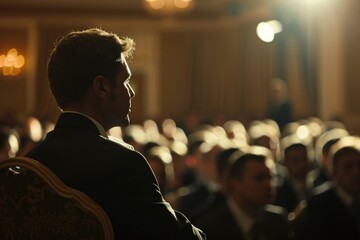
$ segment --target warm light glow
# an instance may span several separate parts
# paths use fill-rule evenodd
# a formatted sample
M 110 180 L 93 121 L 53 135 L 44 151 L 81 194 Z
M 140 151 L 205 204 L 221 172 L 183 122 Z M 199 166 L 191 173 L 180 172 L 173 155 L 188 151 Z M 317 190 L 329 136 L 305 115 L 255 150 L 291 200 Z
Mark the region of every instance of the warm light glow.
M 187 8 L 189 5 L 191 1 L 192 0 L 174 0 L 174 5 L 178 8 Z
M 267 23 L 271 27 L 275 34 L 281 32 L 282 30 L 282 25 L 279 21 L 275 20 L 271 20 L 265 23 Z
M 3 71 L 3 75 L 11 75 L 12 69 L 11 67 L 5 66 L 4 65 L 3 69 L 2 73 Z
M 303 126 L 298 127 L 298 129 L 296 131 L 296 135 L 301 139 L 305 139 L 309 137 L 310 135 L 310 134 L 309 130 L 307 126 L 301 125 Z
M 16 68 L 20 68 L 24 66 L 25 60 L 23 56 L 21 55 L 17 56 L 17 57 L 14 62 L 14 65 L 12 65 Z
M 9 155 L 10 157 L 14 157 L 18 151 L 19 149 L 19 140 L 16 136 L 15 134 L 11 134 L 9 137 L 10 150 Z
M 18 52 L 16 48 L 11 48 L 7 53 L 5 57 L 5 54 L 0 55 L 0 68 L 4 68 L 2 70 L 2 74 L 5 75 L 17 75 L 20 73 L 20 69 L 24 66 L 25 62 L 25 59 L 23 55 L 18 55 Z
M 0 58 L 0 68 L 4 67 L 5 65 L 6 58 L 5 55 L 1 55 Z
M 34 142 L 38 142 L 42 139 L 43 133 L 43 131 L 42 126 L 40 122 L 37 118 L 33 117 L 29 117 L 27 121 L 28 130 L 29 132 L 29 136 Z
M 108 134 L 111 136 L 121 139 L 122 139 L 122 131 L 121 127 L 117 127 L 119 126 L 115 127 L 114 127 L 108 130 Z
M 20 68 L 11 67 L 11 70 L 10 75 L 18 75 L 20 72 Z
M 265 42 L 271 42 L 274 40 L 275 34 L 276 34 L 282 31 L 282 26 L 280 22 L 276 20 L 270 20 L 272 21 L 263 22 L 259 23 L 257 27 L 257 34 L 260 39 Z
M 314 6 L 319 6 L 321 4 L 329 3 L 329 1 L 327 0 L 298 0 L 299 4 L 305 4 L 309 6 L 316 7 Z
M 157 14 L 172 15 L 180 13 L 184 13 L 187 12 L 192 9 L 193 1 L 194 0 L 144 0 L 144 4 L 146 8 L 150 13 Z
M 260 39 L 265 42 L 272 42 L 274 38 L 274 32 L 270 25 L 264 22 L 262 22 L 258 24 L 257 29 L 257 34 Z
M 146 0 L 147 3 L 148 1 L 149 6 L 154 9 L 160 9 L 164 7 L 165 5 L 165 0 Z

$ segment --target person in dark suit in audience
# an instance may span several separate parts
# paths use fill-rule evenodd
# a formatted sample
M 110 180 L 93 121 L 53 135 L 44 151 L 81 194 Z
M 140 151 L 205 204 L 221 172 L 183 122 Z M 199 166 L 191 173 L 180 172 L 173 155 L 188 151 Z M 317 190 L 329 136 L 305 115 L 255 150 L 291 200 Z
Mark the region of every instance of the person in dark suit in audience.
M 15 157 L 20 146 L 19 139 L 17 132 L 17 131 L 7 126 L 1 126 L 0 124 L 0 161 L 3 160 L 7 159 L 11 157 Z
M 295 221 L 295 238 L 300 240 L 325 239 L 329 240 L 336 239 L 356 240 L 360 239 L 360 214 L 359 210 L 360 194 L 360 138 L 353 136 L 347 136 L 342 138 L 330 148 L 331 154 L 329 166 L 329 172 L 333 181 L 332 183 L 326 182 L 315 189 L 314 194 L 307 202 L 307 206 L 303 210 L 303 211 Z
M 286 208 L 290 213 L 294 210 L 301 201 L 307 199 L 309 193 L 309 189 L 307 188 L 306 181 L 307 175 L 312 167 L 311 153 L 312 151 L 311 144 L 298 137 L 295 133 L 286 137 L 281 140 L 281 152 L 280 163 L 284 166 L 286 171 L 283 172 L 283 176 L 282 180 L 277 187 L 276 197 L 273 204 Z
M 111 220 L 115 233 L 116 239 L 165 239 L 205 239 L 204 233 L 197 228 L 182 214 L 176 211 L 165 201 L 160 191 L 155 177 L 146 159 L 131 146 L 118 139 L 111 138 L 105 133 L 114 126 L 127 126 L 130 122 L 129 117 L 131 105 L 131 100 L 135 94 L 130 84 L 131 72 L 126 59 L 131 56 L 134 49 L 134 41 L 126 37 L 120 38 L 115 34 L 95 28 L 71 32 L 60 39 L 51 53 L 48 65 L 48 76 L 52 92 L 62 112 L 57 122 L 54 130 L 47 134 L 46 138 L 26 155 L 46 165 L 66 184 L 85 193 L 101 205 Z
M 289 227 L 287 223 L 287 211 L 283 208 L 276 206 L 270 204 L 273 198 L 274 190 L 272 185 L 274 162 L 269 158 L 270 154 L 268 150 L 262 147 L 256 147 L 252 146 L 244 153 L 243 151 L 235 152 L 231 157 L 232 164 L 229 168 L 228 177 L 229 186 L 228 184 L 227 200 L 220 205 L 208 212 L 203 214 L 201 218 L 196 219 L 195 223 L 205 231 L 209 240 L 253 240 L 257 239 L 268 240 L 282 240 L 289 239 Z
M 207 125 L 201 129 L 196 131 L 189 135 L 188 149 L 189 149 L 186 161 L 188 166 L 188 168 L 183 176 L 183 180 L 184 186 L 176 190 L 177 198 L 177 209 L 187 215 L 190 220 L 194 219 L 216 200 L 218 187 L 215 180 L 216 176 L 216 170 L 215 166 L 216 162 L 216 157 L 215 157 L 220 149 L 218 145 L 218 137 L 210 130 L 214 127 Z
M 342 137 L 350 135 L 347 130 L 342 128 L 335 128 L 330 130 L 325 131 L 319 138 L 316 143 L 317 163 L 317 167 L 310 171 L 307 177 L 307 182 L 308 188 L 314 188 L 324 183 L 324 182 L 331 181 L 327 170 L 328 168 L 329 159 L 331 146 L 332 146 Z

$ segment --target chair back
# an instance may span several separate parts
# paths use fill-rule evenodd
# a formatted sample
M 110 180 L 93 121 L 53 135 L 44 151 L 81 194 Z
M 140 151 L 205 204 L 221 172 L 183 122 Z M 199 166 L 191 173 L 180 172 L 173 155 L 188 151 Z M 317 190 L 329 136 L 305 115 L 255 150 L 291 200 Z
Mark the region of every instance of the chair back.
M 107 215 L 101 207 L 89 197 L 80 191 L 71 188 L 65 185 L 52 171 L 42 164 L 32 159 L 23 157 L 16 157 L 0 161 L 0 239 L 13 240 L 38 240 L 47 239 L 58 240 L 63 239 L 70 240 L 74 239 L 93 240 L 97 239 L 110 240 L 114 240 L 114 235 L 111 223 Z

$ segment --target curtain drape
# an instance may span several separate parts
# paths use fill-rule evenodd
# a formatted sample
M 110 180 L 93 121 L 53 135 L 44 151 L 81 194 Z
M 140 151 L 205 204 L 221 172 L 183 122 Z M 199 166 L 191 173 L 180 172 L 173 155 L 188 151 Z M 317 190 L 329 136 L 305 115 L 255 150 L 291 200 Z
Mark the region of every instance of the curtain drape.
M 161 89 L 162 109 L 170 115 L 180 118 L 194 111 L 199 112 L 206 118 L 213 119 L 220 115 L 245 121 L 255 118 L 262 118 L 266 116 L 270 79 L 275 76 L 274 45 L 261 42 L 256 35 L 256 24 L 252 24 L 244 26 L 231 27 L 224 29 L 207 30 L 194 32 L 163 32 L 162 41 Z

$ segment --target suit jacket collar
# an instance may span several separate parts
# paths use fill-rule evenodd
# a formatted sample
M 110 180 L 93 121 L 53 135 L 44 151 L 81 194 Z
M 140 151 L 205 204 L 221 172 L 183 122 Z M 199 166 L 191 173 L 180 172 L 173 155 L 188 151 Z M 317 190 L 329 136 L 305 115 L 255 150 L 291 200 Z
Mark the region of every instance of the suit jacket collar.
M 95 133 L 93 134 L 101 135 L 100 131 L 99 130 L 95 124 L 87 117 L 81 114 L 80 114 L 73 112 L 65 112 L 60 115 L 60 116 L 55 126 L 55 129 L 66 128 L 82 129 Z

